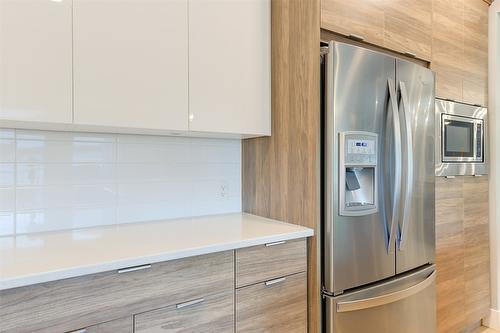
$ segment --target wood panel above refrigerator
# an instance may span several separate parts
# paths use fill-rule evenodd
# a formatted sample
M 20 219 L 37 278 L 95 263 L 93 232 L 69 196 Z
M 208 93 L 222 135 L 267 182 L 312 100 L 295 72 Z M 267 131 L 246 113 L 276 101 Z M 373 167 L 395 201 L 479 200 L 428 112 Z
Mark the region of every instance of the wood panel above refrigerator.
M 487 105 L 487 31 L 488 3 L 482 0 L 427 0 L 411 1 L 407 0 L 381 1 L 355 0 L 351 1 L 337 0 L 322 0 L 321 9 L 321 28 L 389 50 L 415 57 L 429 62 L 432 70 L 436 72 L 436 96 L 470 104 Z

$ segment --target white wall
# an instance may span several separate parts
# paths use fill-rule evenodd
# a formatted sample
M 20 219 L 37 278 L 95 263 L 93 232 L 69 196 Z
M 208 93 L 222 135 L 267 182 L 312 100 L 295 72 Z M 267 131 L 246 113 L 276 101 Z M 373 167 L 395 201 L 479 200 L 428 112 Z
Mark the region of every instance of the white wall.
M 234 212 L 241 212 L 241 140 L 204 139 L 193 138 L 103 134 L 0 129 L 0 236 L 124 223 Z
M 490 7 L 489 12 L 489 70 L 488 93 L 489 97 L 488 106 L 490 145 L 490 232 L 491 280 L 492 301 L 490 317 L 485 324 L 496 329 L 500 329 L 500 309 L 499 305 L 500 299 L 500 243 L 500 227 L 498 223 L 500 215 L 500 205 L 497 200 L 500 200 L 500 165 L 499 161 L 500 155 L 500 138 L 497 129 L 500 129 L 500 117 L 498 117 L 500 104 L 500 41 L 500 21 L 500 1 L 496 0 Z

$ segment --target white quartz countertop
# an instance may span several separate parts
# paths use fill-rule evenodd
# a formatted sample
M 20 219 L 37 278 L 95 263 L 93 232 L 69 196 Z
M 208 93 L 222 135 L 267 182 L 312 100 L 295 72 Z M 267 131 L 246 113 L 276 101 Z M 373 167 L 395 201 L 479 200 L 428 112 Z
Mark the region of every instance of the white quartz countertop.
M 84 275 L 193 256 L 275 242 L 312 236 L 314 230 L 307 228 L 243 213 L 232 214 L 120 225 L 7 237 L 0 237 L 0 290 Z

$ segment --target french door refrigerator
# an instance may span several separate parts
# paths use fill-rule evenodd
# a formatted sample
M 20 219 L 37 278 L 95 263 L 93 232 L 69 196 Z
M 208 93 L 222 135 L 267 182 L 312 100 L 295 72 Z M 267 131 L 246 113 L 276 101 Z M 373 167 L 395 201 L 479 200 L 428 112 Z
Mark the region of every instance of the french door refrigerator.
M 324 118 L 324 142 L 323 294 L 326 331 L 336 333 L 431 333 L 436 331 L 435 278 L 435 261 L 434 131 L 434 74 L 423 66 L 362 48 L 337 42 L 330 42 L 325 57 L 324 86 L 325 109 Z

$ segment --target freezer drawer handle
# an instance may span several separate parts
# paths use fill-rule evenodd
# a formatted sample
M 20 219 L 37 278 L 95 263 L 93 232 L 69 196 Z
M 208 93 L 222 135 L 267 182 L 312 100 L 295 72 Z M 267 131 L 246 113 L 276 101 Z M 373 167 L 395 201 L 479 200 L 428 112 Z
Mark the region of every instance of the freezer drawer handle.
M 353 301 L 339 302 L 337 305 L 337 312 L 344 312 L 355 311 L 370 308 L 387 304 L 392 303 L 416 294 L 422 291 L 431 285 L 435 280 L 436 275 L 436 271 L 435 271 L 430 275 L 423 281 L 415 285 L 403 290 L 395 292 L 380 296 L 358 300 Z

